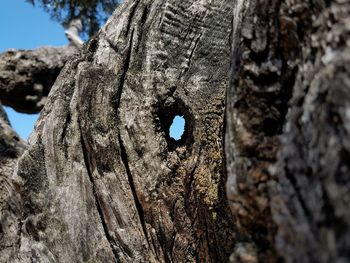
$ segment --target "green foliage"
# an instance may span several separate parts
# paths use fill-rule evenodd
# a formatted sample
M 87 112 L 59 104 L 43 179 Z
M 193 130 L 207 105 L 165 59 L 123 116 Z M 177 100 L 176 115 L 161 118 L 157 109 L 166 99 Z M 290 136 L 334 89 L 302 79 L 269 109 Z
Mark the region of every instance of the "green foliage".
M 61 23 L 65 26 L 69 24 L 73 19 L 80 19 L 83 25 L 83 35 L 91 37 L 100 27 L 107 19 L 115 9 L 120 1 L 118 0 L 25 0 L 34 5 L 38 4 L 46 11 L 51 15 L 51 18 Z

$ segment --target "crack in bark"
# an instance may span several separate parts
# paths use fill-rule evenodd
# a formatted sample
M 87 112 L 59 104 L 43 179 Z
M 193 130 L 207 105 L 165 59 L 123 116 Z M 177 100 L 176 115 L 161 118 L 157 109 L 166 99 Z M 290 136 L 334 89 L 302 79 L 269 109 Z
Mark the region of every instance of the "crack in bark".
M 159 227 L 158 234 L 159 232 L 158 238 L 159 236 L 160 247 L 163 253 L 164 257 L 165 263 L 172 263 L 171 257 L 167 251 L 167 241 L 166 234 L 164 230 L 164 228 L 162 224 L 160 224 Z M 163 217 L 161 212 L 160 215 L 160 222 L 164 222 Z
M 147 242 L 149 246 L 150 247 L 151 247 L 150 243 L 148 239 L 148 235 L 146 226 L 145 221 L 145 217 L 143 208 L 141 203 L 137 195 L 137 193 L 134 180 L 128 162 L 128 158 L 125 147 L 121 138 L 121 136 L 119 133 L 118 138 L 120 146 L 120 153 L 122 162 L 124 165 L 127 175 L 128 181 L 135 203 L 141 225 Z
M 197 47 L 201 37 L 202 37 L 203 33 L 201 32 L 195 41 L 193 48 L 192 48 L 188 58 L 187 66 L 183 71 L 182 73 L 181 71 L 179 78 L 181 79 L 183 75 L 184 75 L 189 71 L 192 61 L 193 56 L 195 51 Z M 193 42 L 193 41 L 192 39 L 190 46 Z
M 152 245 L 153 245 L 156 257 L 160 262 L 159 253 L 158 255 L 158 250 L 156 249 L 157 247 L 155 243 L 155 241 L 153 237 L 153 235 L 150 235 Z
M 286 177 L 291 184 L 294 191 L 294 193 L 296 197 L 299 202 L 300 206 L 303 211 L 306 218 L 309 224 L 312 225 L 312 220 L 313 222 L 312 215 L 310 212 L 300 191 L 300 186 L 298 186 L 298 182 L 297 181 L 286 166 L 285 167 L 284 166 L 285 170 Z
M 93 195 L 95 199 L 96 206 L 98 214 L 100 218 L 105 235 L 108 242 L 114 255 L 116 262 L 121 259 L 120 258 L 117 251 L 115 251 L 115 243 L 109 233 L 108 229 L 103 213 L 96 190 L 95 183 L 91 169 L 91 167 L 89 159 L 88 152 L 84 136 L 83 135 L 80 124 L 79 125 L 80 134 L 81 138 L 81 142 L 83 157 L 87 172 L 90 182 L 92 186 Z
M 171 243 L 170 247 L 170 251 L 169 253 L 171 257 L 172 259 L 173 257 L 174 250 L 176 238 L 176 233 L 175 228 L 173 231 Z
M 63 124 L 62 131 L 60 138 L 60 140 L 58 140 L 62 143 L 63 142 L 65 137 L 67 133 L 67 131 L 69 124 L 71 121 L 71 114 L 69 110 L 67 116 L 66 114 L 65 120 Z
M 140 21 L 140 25 L 141 31 L 140 29 L 141 34 L 140 39 L 136 45 L 135 49 L 137 53 L 139 51 L 140 45 L 142 42 L 143 36 L 145 36 L 141 33 L 144 32 L 144 27 L 147 20 L 149 11 L 149 7 L 146 5 L 145 4 L 143 11 L 142 9 L 142 13 Z
M 121 97 L 124 85 L 126 79 L 126 75 L 128 71 L 130 64 L 132 49 L 134 30 L 134 28 L 131 33 L 129 44 L 126 57 L 124 62 L 123 69 L 123 70 L 120 75 L 119 84 L 117 88 L 116 99 L 117 110 L 119 108 L 120 104 Z M 108 41 L 108 42 L 113 50 L 114 49 L 116 52 L 116 49 L 110 41 Z
M 125 34 L 125 36 L 128 36 L 131 26 L 133 18 L 136 12 L 136 10 L 140 2 L 141 1 L 136 1 L 136 2 L 133 7 L 128 18 L 127 27 Z
M 195 51 L 197 47 L 201 37 L 202 37 L 203 33 L 201 32 L 195 41 L 194 45 L 191 51 L 190 55 L 188 59 L 188 65 L 187 63 L 188 69 L 189 69 L 191 65 L 191 61 Z

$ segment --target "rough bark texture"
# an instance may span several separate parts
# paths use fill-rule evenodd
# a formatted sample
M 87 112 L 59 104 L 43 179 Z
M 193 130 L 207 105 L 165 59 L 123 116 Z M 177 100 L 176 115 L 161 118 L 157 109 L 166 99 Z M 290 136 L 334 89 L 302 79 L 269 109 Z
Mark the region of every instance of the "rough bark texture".
M 22 211 L 16 209 L 16 205 L 19 207 L 11 178 L 14 168 L 18 159 L 23 153 L 26 147 L 26 145 L 11 127 L 5 112 L 0 103 L 0 242 L 0 249 L 2 257 L 0 262 L 11 262 L 12 252 L 11 246 L 18 241 L 19 237 L 16 230 L 20 222 L 17 215 Z
M 231 210 L 237 221 L 238 231 L 237 255 L 233 255 L 233 261 L 248 254 L 253 260 L 268 261 L 274 261 L 276 257 L 273 244 L 274 226 L 271 216 L 269 203 L 268 184 L 271 178 L 267 168 L 276 161 L 276 154 L 279 148 L 279 143 L 277 135 L 281 133 L 287 108 L 287 103 L 291 93 L 295 68 L 295 56 L 296 48 L 295 29 L 288 24 L 289 20 L 280 14 L 281 0 L 253 1 L 237 1 L 234 9 L 232 47 L 233 56 L 231 70 L 231 83 L 227 93 L 226 113 L 227 117 L 226 139 L 225 143 L 227 172 L 228 176 L 226 188 Z
M 271 186 L 272 198 L 271 206 L 274 219 L 278 227 L 278 232 L 276 238 L 276 247 L 287 262 L 350 262 L 350 172 L 349 168 L 350 160 L 350 46 L 349 38 L 350 34 L 350 1 L 313 1 L 313 4 L 301 2 L 308 12 L 303 19 L 298 21 L 298 25 L 309 23 L 301 38 L 301 55 L 298 64 L 299 71 L 295 81 L 294 91 L 285 131 L 282 137 L 282 146 L 277 167 L 273 171 L 277 182 Z M 287 8 L 295 9 L 296 3 Z
M 30 141 L 30 145 L 16 165 L 15 161 L 26 146 L 16 139 L 4 114 L 0 114 L 0 163 L 1 186 L 0 191 L 0 262 L 228 262 L 350 262 L 349 166 L 350 158 L 350 82 L 349 1 L 230 0 L 134 0 L 122 4 L 103 29 L 68 62 L 55 83 Z M 169 136 L 169 127 L 176 114 L 184 116 L 186 123 L 184 135 L 177 142 Z M 223 145 L 224 121 L 226 121 L 225 162 Z M 226 117 L 223 111 L 226 90 Z
M 349 90 L 350 86 L 349 69 L 349 1 L 270 1 L 237 1 L 234 11 L 231 83 L 227 96 L 227 123 L 225 148 L 228 178 L 227 185 L 227 192 L 230 205 L 238 224 L 238 240 L 232 260 L 251 260 L 268 261 L 283 260 L 287 262 L 348 262 L 350 249 L 349 218 L 348 124 Z M 289 112 L 286 119 L 287 103 L 293 91 Z
M 229 65 L 231 20 L 233 3 L 229 1 L 156 1 L 138 0 L 123 4 L 96 37 L 90 41 L 81 54 L 69 61 L 54 85 L 37 125 L 36 131 L 29 140 L 31 145 L 19 161 L 15 179 L 22 203 L 21 224 L 17 230 L 20 237 L 16 244 L 12 244 L 13 262 L 27 262 L 33 259 L 37 262 L 169 262 L 224 262 L 228 260 L 234 245 L 234 226 L 226 199 L 224 188 L 225 180 L 223 170 L 223 143 L 224 99 Z M 169 127 L 175 115 L 183 115 L 186 121 L 185 133 L 178 142 L 169 137 Z
M 20 112 L 29 113 L 36 113 L 40 111 L 44 105 L 48 94 L 51 88 L 65 63 L 71 55 L 78 51 L 73 46 L 61 47 L 63 48 L 45 47 L 32 50 L 8 50 L 0 55 L 0 98 L 3 104 L 11 107 Z
M 26 146 L 26 145 L 12 128 L 9 121 L 6 113 L 3 108 L 1 104 L 0 105 L 0 162 L 5 162 L 10 159 L 14 159 L 15 160 L 23 153 Z M 8 174 L 7 172 L 3 170 L 4 166 L 2 165 L 0 168 L 1 174 Z

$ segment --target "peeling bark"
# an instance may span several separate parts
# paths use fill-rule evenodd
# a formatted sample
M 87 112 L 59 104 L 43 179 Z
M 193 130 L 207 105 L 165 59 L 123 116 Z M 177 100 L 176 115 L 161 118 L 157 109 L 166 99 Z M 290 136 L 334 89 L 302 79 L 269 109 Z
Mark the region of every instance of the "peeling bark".
M 50 47 L 43 47 L 32 50 L 8 50 L 0 55 L 0 99 L 4 105 L 9 106 L 20 112 L 29 113 L 36 113 L 40 111 L 44 105 L 48 94 L 51 88 L 65 63 L 73 54 L 77 52 L 77 49 L 71 46 L 58 48 Z

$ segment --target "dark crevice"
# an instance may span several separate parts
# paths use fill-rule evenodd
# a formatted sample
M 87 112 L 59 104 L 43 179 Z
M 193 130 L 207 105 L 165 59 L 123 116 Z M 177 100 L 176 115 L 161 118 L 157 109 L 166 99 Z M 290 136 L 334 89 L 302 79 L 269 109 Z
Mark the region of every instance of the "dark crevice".
M 259 75 L 256 75 L 256 73 L 252 74 L 254 73 L 247 71 L 245 72 L 247 76 L 247 77 L 251 79 L 254 83 L 256 86 L 260 88 L 261 92 L 264 92 L 264 87 L 266 90 L 269 86 L 270 87 L 279 82 L 278 72 L 267 72 L 265 73 L 259 72 Z
M 16 247 L 20 248 L 22 239 L 23 225 L 24 219 L 20 220 L 18 220 L 18 229 L 17 234 L 16 232 L 18 238 L 16 243 Z
M 340 185 L 349 185 L 350 181 L 348 171 L 350 171 L 350 153 L 348 149 L 344 146 L 339 150 L 339 154 L 338 152 L 340 162 L 338 166 L 337 170 L 334 175 L 334 179 L 337 184 Z
M 172 238 L 170 248 L 170 255 L 172 259 L 173 257 L 175 244 L 176 238 L 176 232 L 177 231 L 173 230 Z
M 119 133 L 118 138 L 120 146 L 120 151 L 121 159 L 124 165 L 127 174 L 128 180 L 129 185 L 135 202 L 135 206 L 137 210 L 140 222 L 147 242 L 150 248 L 151 246 L 148 239 L 148 237 L 147 230 L 145 222 L 145 217 L 142 205 L 138 198 L 134 181 L 128 162 L 128 158 L 125 147 L 121 138 L 120 134 Z
M 280 134 L 282 131 L 282 127 L 283 121 L 278 118 L 276 118 L 268 117 L 263 120 L 263 126 L 262 130 L 263 130 L 265 136 L 269 137 L 274 136 L 277 134 Z
M 304 211 L 306 217 L 310 225 L 312 225 L 312 215 L 308 209 L 306 204 L 300 192 L 301 189 L 300 188 L 298 185 L 297 181 L 294 176 L 296 176 L 290 172 L 288 167 L 285 167 L 285 172 L 287 180 L 288 179 L 292 186 L 296 195 L 297 199 L 299 202 L 303 211 Z
M 264 62 L 269 60 L 269 50 L 270 38 L 267 36 L 266 48 L 264 50 L 257 52 L 253 51 L 250 45 L 248 47 L 251 52 L 249 54 L 249 58 L 253 61 L 258 65 L 260 66 L 261 63 L 265 63 Z M 251 43 L 250 40 L 249 42 Z
M 63 142 L 66 135 L 69 124 L 71 120 L 71 115 L 69 111 L 68 112 L 66 116 L 65 121 L 64 121 L 61 135 L 60 142 Z
M 132 25 L 132 21 L 135 14 L 137 8 L 140 2 L 141 1 L 136 1 L 136 2 L 132 8 L 132 11 L 131 9 L 130 14 L 128 18 L 127 27 L 125 34 L 125 36 L 128 36 L 130 29 Z
M 162 250 L 164 257 L 164 259 L 165 263 L 171 263 L 172 261 L 170 256 L 169 255 L 167 247 L 168 244 L 165 232 L 161 224 L 160 224 L 158 228 L 158 236 L 157 234 L 159 241 L 161 250 Z M 163 220 L 161 219 L 160 221 L 162 222 Z
M 92 172 L 91 170 L 90 161 L 87 148 L 84 137 L 82 133 L 81 129 L 79 126 L 81 139 L 82 150 L 84 161 L 90 182 L 92 186 L 92 189 L 95 200 L 96 207 L 103 227 L 104 232 L 108 242 L 109 242 L 110 246 L 116 260 L 120 260 L 118 253 L 114 248 L 114 242 L 112 238 L 109 233 L 108 229 L 98 197 Z
M 148 7 L 149 6 L 145 6 L 141 17 L 141 27 L 143 30 L 146 20 L 147 20 L 147 16 L 149 12 Z
M 93 61 L 93 59 L 94 55 L 98 48 L 99 44 L 98 39 L 99 41 L 99 34 L 97 34 L 88 42 L 87 47 L 87 54 L 86 58 L 89 62 Z
M 133 30 L 130 37 L 128 50 L 127 51 L 126 57 L 124 61 L 122 72 L 120 74 L 120 78 L 119 76 L 117 91 L 115 100 L 116 102 L 116 107 L 119 108 L 120 104 L 121 96 L 126 78 L 126 75 L 128 71 L 130 64 L 131 57 L 132 51 L 132 45 L 133 41 L 134 30 Z
M 88 51 L 94 54 L 96 51 L 98 47 L 98 39 L 96 35 L 88 44 Z
M 189 182 L 187 183 L 187 187 L 185 193 L 184 201 L 185 203 L 185 207 L 189 207 L 190 199 L 193 188 L 192 188 L 194 180 L 194 174 L 197 168 L 197 163 L 196 165 L 192 170 L 189 177 Z
M 153 245 L 156 257 L 158 260 L 159 262 L 160 260 L 157 247 L 154 239 L 152 234 L 151 233 L 150 237 L 152 245 Z
M 186 73 L 190 67 L 191 65 L 192 59 L 195 51 L 201 38 L 203 33 L 200 33 L 200 34 L 196 40 L 195 41 L 194 47 L 192 49 L 188 59 L 187 68 L 184 73 Z
M 143 39 L 145 36 L 147 39 L 147 34 L 143 34 L 145 31 L 145 24 L 147 20 L 149 11 L 149 9 L 147 5 L 145 5 L 144 10 L 143 8 L 142 13 L 140 21 L 140 32 L 141 36 L 139 37 L 139 41 L 136 43 L 135 48 L 135 53 L 138 53 L 140 48 L 140 45 L 144 42 Z
M 110 39 L 106 38 L 106 40 L 109 46 L 114 52 L 118 54 L 120 51 L 117 46 L 116 47 Z

